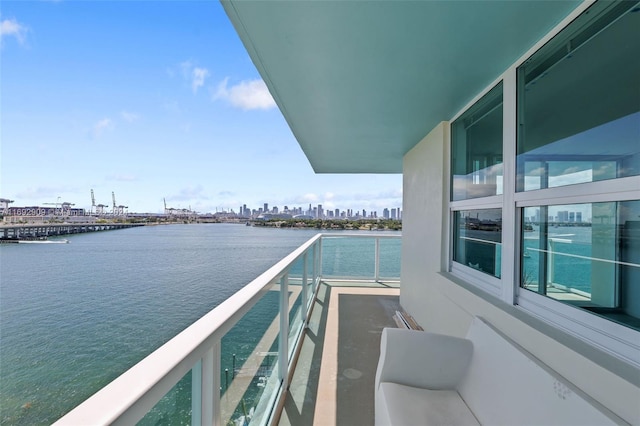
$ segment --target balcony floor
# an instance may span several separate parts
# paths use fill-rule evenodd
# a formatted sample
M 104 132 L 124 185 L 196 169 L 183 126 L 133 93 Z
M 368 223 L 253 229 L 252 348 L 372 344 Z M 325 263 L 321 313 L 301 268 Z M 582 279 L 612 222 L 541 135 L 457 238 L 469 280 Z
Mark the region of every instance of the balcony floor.
M 374 382 L 379 352 L 380 337 L 383 327 L 396 327 L 393 315 L 399 309 L 399 283 L 375 283 L 369 282 L 323 281 L 320 287 L 290 386 L 279 421 L 279 425 L 351 425 L 370 425 L 374 423 Z

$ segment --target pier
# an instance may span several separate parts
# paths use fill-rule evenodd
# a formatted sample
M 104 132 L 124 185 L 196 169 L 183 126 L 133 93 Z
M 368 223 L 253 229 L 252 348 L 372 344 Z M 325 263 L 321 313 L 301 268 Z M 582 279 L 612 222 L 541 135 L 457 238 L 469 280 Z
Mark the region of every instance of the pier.
M 41 224 L 0 225 L 0 242 L 11 242 L 28 239 L 33 239 L 46 238 L 50 236 L 56 236 L 77 234 L 81 233 L 105 231 L 135 227 L 144 226 L 144 224 L 134 223 L 92 223 L 70 224 Z

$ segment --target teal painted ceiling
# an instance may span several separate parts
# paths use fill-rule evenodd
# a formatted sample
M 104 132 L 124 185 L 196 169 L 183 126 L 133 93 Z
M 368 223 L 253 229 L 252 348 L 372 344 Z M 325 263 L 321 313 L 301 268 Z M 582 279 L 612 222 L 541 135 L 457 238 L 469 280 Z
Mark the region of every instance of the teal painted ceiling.
M 566 0 L 529 1 L 523 0 L 493 1 L 267 1 L 222 0 L 223 6 L 314 170 L 319 173 L 402 173 L 402 156 L 419 142 L 437 123 L 450 118 L 582 2 Z

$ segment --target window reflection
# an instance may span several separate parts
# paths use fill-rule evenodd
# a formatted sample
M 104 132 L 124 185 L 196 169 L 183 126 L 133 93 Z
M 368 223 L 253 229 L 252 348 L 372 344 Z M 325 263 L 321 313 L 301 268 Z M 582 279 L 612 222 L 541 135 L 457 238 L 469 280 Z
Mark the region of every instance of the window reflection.
M 521 287 L 622 323 L 640 330 L 640 239 L 640 201 L 631 201 L 531 207 L 523 209 L 522 253 L 521 260 Z
M 640 26 L 640 13 L 633 13 L 633 4 L 622 2 L 613 6 L 613 11 L 604 15 L 594 26 L 572 25 L 573 31 L 566 30 L 538 51 L 518 69 L 519 88 L 518 97 L 519 126 L 517 148 L 517 191 L 524 191 L 640 175 L 640 106 L 638 89 L 640 82 L 640 38 L 637 30 Z M 588 20 L 598 11 L 578 18 Z M 593 7 L 610 7 L 610 3 L 604 2 Z
M 471 210 L 455 212 L 454 256 L 453 260 L 464 265 L 496 277 L 501 277 L 501 255 L 502 213 L 501 209 L 485 209 L 483 210 Z
M 502 83 L 500 83 L 468 110 L 459 118 L 453 122 L 451 127 L 452 137 L 452 201 L 502 194 L 503 183 L 502 148 L 503 122 Z

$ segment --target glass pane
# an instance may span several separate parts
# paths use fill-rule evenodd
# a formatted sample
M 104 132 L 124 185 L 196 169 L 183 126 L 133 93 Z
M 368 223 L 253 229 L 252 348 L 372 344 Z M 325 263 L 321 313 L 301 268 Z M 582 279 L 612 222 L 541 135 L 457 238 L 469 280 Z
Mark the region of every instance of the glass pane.
M 460 117 L 451 124 L 452 153 L 452 201 L 503 194 L 503 152 L 502 148 L 503 140 L 503 88 L 501 82 Z
M 278 341 L 280 329 L 279 315 L 280 285 L 274 285 L 265 294 L 221 340 L 221 407 L 223 424 L 243 424 L 250 421 L 260 423 L 263 416 L 268 416 L 270 411 L 265 408 L 270 400 L 274 398 L 279 385 L 277 368 L 278 362 Z
M 401 238 L 393 239 L 380 239 L 379 277 L 383 278 L 400 279 L 401 251 Z
M 306 277 L 307 295 L 307 299 L 306 304 L 307 308 L 310 306 L 313 299 L 313 295 L 315 290 L 315 278 L 313 275 L 314 271 L 315 255 L 317 249 L 315 249 L 317 244 L 312 247 L 307 251 L 306 258 L 306 269 L 307 273 Z
M 375 274 L 375 240 L 371 238 L 326 237 L 323 237 L 322 244 L 322 275 L 326 278 L 373 278 Z
M 517 191 L 526 191 L 640 175 L 640 97 L 637 89 L 640 85 L 640 38 L 637 30 L 640 26 L 640 13 L 633 13 L 631 3 L 598 2 L 529 59 L 518 70 L 518 101 L 519 129 L 517 145 Z
M 192 404 L 191 400 L 192 382 L 192 372 L 188 372 L 137 424 L 140 425 L 191 425 L 191 420 Z
M 464 265 L 499 278 L 501 274 L 501 247 L 502 209 L 484 209 L 482 210 L 471 210 L 455 212 L 454 223 L 454 253 L 453 260 Z
M 640 328 L 640 276 L 640 201 L 613 202 L 531 207 L 523 209 L 523 218 L 521 267 L 521 287 L 586 310 L 637 329 Z
M 303 309 L 306 313 L 306 309 L 302 299 L 302 275 L 304 263 L 304 257 L 300 257 L 292 266 L 288 278 L 288 295 L 289 331 L 288 335 L 289 341 L 288 345 L 289 353 L 289 359 L 291 359 L 295 343 L 302 327 L 303 321 Z

